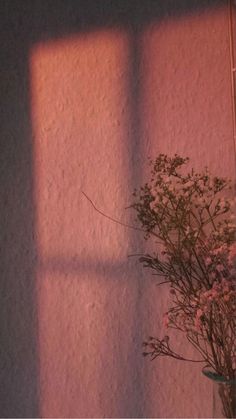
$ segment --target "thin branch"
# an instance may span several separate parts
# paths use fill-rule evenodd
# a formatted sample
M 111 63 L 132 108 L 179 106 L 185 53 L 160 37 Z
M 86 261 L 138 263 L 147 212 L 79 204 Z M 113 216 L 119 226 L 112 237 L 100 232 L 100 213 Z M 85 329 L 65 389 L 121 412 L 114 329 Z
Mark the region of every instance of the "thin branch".
M 122 226 L 128 228 L 147 234 L 148 233 L 156 237 L 159 237 L 152 231 L 149 232 L 138 227 L 125 223 L 121 222 L 121 221 L 114 218 L 108 215 L 102 211 L 97 208 L 92 200 L 88 196 L 85 192 L 82 191 L 82 193 L 85 197 L 90 203 L 95 210 L 96 211 L 101 215 L 113 222 Z M 157 242 L 155 243 L 162 244 L 162 242 L 161 242 Z
M 82 193 L 90 203 L 95 210 L 101 215 L 117 224 L 122 225 L 124 227 L 130 228 L 144 233 L 146 233 L 148 232 L 138 227 L 133 226 L 126 223 L 124 223 L 106 214 L 102 211 L 97 208 L 92 200 L 88 197 L 86 193 L 82 191 Z

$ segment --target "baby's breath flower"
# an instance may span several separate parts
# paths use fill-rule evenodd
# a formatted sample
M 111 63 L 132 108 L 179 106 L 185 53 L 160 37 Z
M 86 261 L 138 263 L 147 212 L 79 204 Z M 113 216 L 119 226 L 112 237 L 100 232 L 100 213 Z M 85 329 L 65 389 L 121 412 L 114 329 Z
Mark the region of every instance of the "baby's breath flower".
M 207 256 L 205 259 L 205 263 L 207 266 L 211 264 L 212 262 L 212 261 L 211 257 Z
M 236 232 L 234 208 L 236 200 L 229 197 L 230 180 L 224 178 L 212 176 L 206 168 L 198 174 L 192 169 L 188 174 L 181 169 L 190 161 L 177 155 L 170 157 L 161 153 L 152 164 L 152 180 L 141 188 L 140 192 L 136 192 L 133 206 L 147 238 L 152 237 L 158 242 L 157 253 L 144 255 L 140 259 L 144 266 L 150 268 L 154 274 L 163 278 L 162 283 L 166 286 L 170 285 L 170 298 L 172 298 L 172 305 L 162 318 L 164 327 L 175 329 L 185 334 L 199 352 L 203 361 L 207 364 L 211 364 L 215 371 L 230 380 L 236 375 L 234 356 L 236 352 Z M 157 356 L 169 356 L 180 360 L 187 359 L 172 350 L 169 345 L 169 339 L 160 339 L 151 337 L 144 345 L 151 350 L 144 353 L 153 359 Z M 223 193 L 227 190 L 227 199 Z

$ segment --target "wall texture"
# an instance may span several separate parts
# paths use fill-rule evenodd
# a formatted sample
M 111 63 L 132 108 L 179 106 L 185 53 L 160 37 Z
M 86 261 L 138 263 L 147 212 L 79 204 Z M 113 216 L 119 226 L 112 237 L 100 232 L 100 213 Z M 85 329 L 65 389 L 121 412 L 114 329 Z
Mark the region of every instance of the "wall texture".
M 211 415 L 212 396 L 210 383 L 202 377 L 199 365 L 179 364 L 165 358 L 152 363 L 142 357 L 142 341 L 147 335 L 163 335 L 162 315 L 168 302 L 167 290 L 157 287 L 153 277 L 128 255 L 142 252 L 147 244 L 139 233 L 119 226 L 98 214 L 83 195 L 82 190 L 106 213 L 125 222 L 134 223 L 133 214 L 125 208 L 130 204 L 132 190 L 147 179 L 147 157 L 163 153 L 188 155 L 195 167 L 209 166 L 214 173 L 235 177 L 232 123 L 227 1 L 109 1 L 76 1 L 68 0 L 55 3 L 47 1 L 1 2 L 3 21 L 1 28 L 1 79 L 3 94 L 1 100 L 2 136 L 1 173 L 1 224 L 3 239 L 1 259 L 2 285 L 2 338 L 1 357 L 2 385 L 0 417 L 207 417 Z M 175 338 L 176 347 L 185 355 L 195 356 L 180 335 Z

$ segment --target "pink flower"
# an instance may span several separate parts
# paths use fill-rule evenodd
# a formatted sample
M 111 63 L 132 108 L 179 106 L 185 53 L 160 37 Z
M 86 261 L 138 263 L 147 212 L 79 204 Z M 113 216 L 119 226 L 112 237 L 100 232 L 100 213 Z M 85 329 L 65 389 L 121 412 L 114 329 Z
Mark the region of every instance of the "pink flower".
M 168 313 L 165 313 L 163 317 L 163 324 L 166 329 L 168 327 L 170 322 L 169 315 Z
M 196 330 L 200 330 L 202 327 L 202 317 L 204 314 L 203 310 L 202 309 L 198 309 L 196 313 L 196 315 L 194 323 Z
M 219 272 L 223 272 L 224 268 L 225 267 L 221 264 L 219 264 L 216 266 L 216 270 Z
M 217 255 L 221 254 L 226 251 L 226 247 L 224 244 L 219 247 L 211 251 L 211 252 L 213 255 Z
M 228 259 L 230 263 L 234 263 L 236 258 L 236 243 L 234 243 L 234 244 L 230 246 L 229 254 Z
M 219 296 L 219 292 L 215 289 L 213 289 L 211 294 L 213 299 L 217 299 Z
M 223 279 L 222 282 L 223 291 L 224 293 L 228 293 L 230 290 L 230 285 L 229 281 L 228 281 L 225 279 Z
M 220 286 L 218 282 L 214 282 L 213 286 L 212 287 L 213 290 L 219 291 L 220 290 Z
M 207 304 L 212 301 L 213 297 L 212 296 L 212 290 L 207 290 L 209 291 L 205 291 L 201 296 L 201 300 Z
M 159 199 L 157 195 L 154 200 L 150 203 L 150 209 L 153 210 L 154 210 L 159 202 Z
M 196 314 L 196 318 L 200 319 L 203 314 L 204 314 L 202 310 L 203 309 L 198 309 Z
M 205 263 L 207 266 L 211 264 L 212 262 L 211 258 L 209 257 L 208 256 L 205 260 Z

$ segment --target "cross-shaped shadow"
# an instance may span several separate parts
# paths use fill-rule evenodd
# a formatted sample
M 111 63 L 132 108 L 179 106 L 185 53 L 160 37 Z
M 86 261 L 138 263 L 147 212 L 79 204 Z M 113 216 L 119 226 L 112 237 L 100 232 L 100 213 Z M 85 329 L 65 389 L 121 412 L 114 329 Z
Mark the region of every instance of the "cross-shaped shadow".
M 135 156 L 142 156 L 142 144 L 140 140 L 140 125 L 141 117 L 139 105 L 140 101 L 140 36 L 147 25 L 153 22 L 157 23 L 168 17 L 177 18 L 196 13 L 203 9 L 222 7 L 228 3 L 223 0 L 105 0 L 58 0 L 54 2 L 47 0 L 0 0 L 0 102 L 1 152 L 0 156 L 1 190 L 0 200 L 1 246 L 0 266 L 1 278 L 1 310 L 0 319 L 1 325 L 0 364 L 1 368 L 0 417 L 39 417 L 40 410 L 38 380 L 39 372 L 38 337 L 37 298 L 35 288 L 36 267 L 41 265 L 37 253 L 37 243 L 35 237 L 35 211 L 37 200 L 34 191 L 33 144 L 30 99 L 29 53 L 34 45 L 41 42 L 103 28 L 123 28 L 129 33 L 130 39 L 129 87 L 131 124 L 134 128 L 131 133 L 129 152 Z M 95 260 L 73 262 L 56 257 L 42 268 L 54 271 L 59 269 L 76 271 L 97 269 Z M 130 169 L 133 187 L 140 185 L 142 178 L 141 161 L 133 163 Z M 144 395 L 140 389 L 140 407 L 142 404 Z M 141 320 L 138 304 L 136 317 Z M 113 267 L 107 264 L 107 269 L 112 273 Z M 118 266 L 118 273 L 123 267 Z

